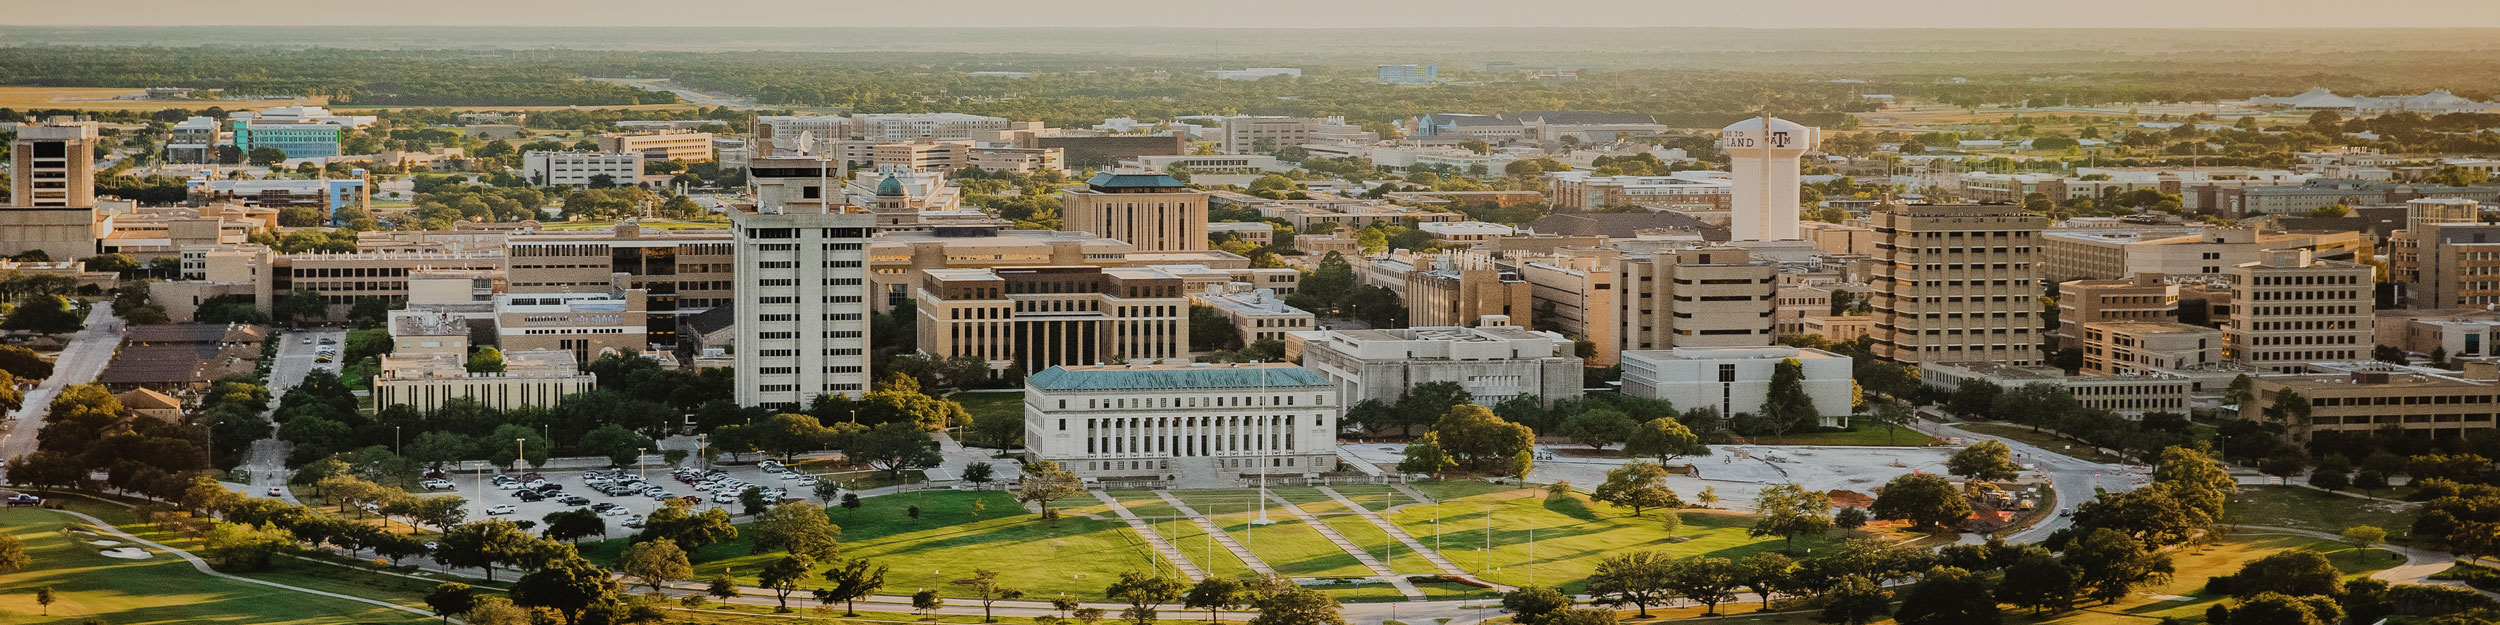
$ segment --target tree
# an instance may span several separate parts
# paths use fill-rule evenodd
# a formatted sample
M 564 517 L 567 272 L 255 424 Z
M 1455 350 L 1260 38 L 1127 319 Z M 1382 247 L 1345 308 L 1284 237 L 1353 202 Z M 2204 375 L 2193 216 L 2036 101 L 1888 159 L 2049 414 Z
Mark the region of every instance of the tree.
M 77 332 L 83 325 L 83 320 L 74 310 L 69 300 L 59 295 L 43 295 L 29 298 L 10 311 L 4 319 L 0 319 L 0 330 L 18 330 L 50 335 Z
M 2323 555 L 2309 550 L 2286 550 L 2247 563 L 2237 572 L 2227 577 L 2228 592 L 2235 597 L 2246 599 L 2262 593 L 2277 593 L 2293 596 L 2324 595 L 2329 596 L 2341 594 L 2344 586 L 2341 572 Z
M 706 594 L 722 601 L 726 601 L 741 595 L 734 581 L 726 575 L 719 575 L 710 579 L 707 586 Z
M 1644 460 L 1634 460 L 1609 471 L 1605 482 L 1592 492 L 1592 499 L 1631 509 L 1631 516 L 1639 516 L 1645 509 L 1681 507 L 1681 501 L 1665 482 L 1667 471 L 1657 463 Z
M 1122 572 L 1120 579 L 1106 587 L 1105 595 L 1113 599 L 1127 603 L 1130 607 L 1123 611 L 1122 617 L 1136 625 L 1153 625 L 1158 607 L 1179 598 L 1184 589 L 1183 582 L 1139 571 Z
M 2271 625 L 2326 625 L 2342 620 L 2343 613 L 2332 598 L 2323 596 L 2303 597 L 2268 592 L 2245 598 L 2239 605 L 2229 611 L 2231 622 Z
M 297 323 L 307 319 L 327 318 L 329 306 L 328 300 L 318 292 L 303 288 L 297 288 L 281 294 L 273 301 L 271 308 L 273 317 L 278 321 L 290 323 Z
M 803 554 L 791 554 L 772 561 L 758 572 L 758 585 L 772 591 L 777 601 L 776 613 L 790 612 L 787 606 L 787 596 L 798 589 L 798 584 L 806 579 L 814 565 L 814 560 Z
M 1700 503 L 1700 508 L 1707 509 L 1713 508 L 1720 498 L 1715 491 L 1715 487 L 1710 486 L 1706 486 L 1696 494 L 1696 501 Z
M 1345 625 L 1338 602 L 1332 597 L 1321 591 L 1298 587 L 1289 587 L 1258 599 L 1253 603 L 1258 612 L 1245 625 Z
M 1851 575 L 1838 580 L 1824 595 L 1826 604 L 1819 620 L 1826 623 L 1838 623 L 1844 625 L 1862 625 L 1873 622 L 1891 613 L 1890 595 L 1879 585 L 1863 576 Z
M 1994 482 L 2017 479 L 2022 468 L 2012 461 L 2010 448 L 2000 440 L 1988 439 L 1968 446 L 1954 453 L 1946 462 L 1948 473 L 1965 479 Z
M 749 528 L 753 538 L 753 553 L 762 553 L 777 549 L 815 559 L 830 559 L 835 556 L 840 529 L 832 523 L 822 507 L 804 502 L 791 502 L 772 507 L 757 519 Z
M 2108 528 L 2094 528 L 2066 546 L 2060 561 L 2075 572 L 2076 586 L 2084 596 L 2110 604 L 2123 597 L 2136 585 L 2166 580 L 2173 571 L 2168 557 L 2151 551 L 2132 537 Z
M 1833 515 L 1833 525 L 1845 531 L 1853 531 L 1863 527 L 1871 520 L 1867 511 L 1861 508 L 1843 508 Z
M 1483 406 L 1464 404 L 1452 408 L 1434 424 L 1432 429 L 1441 445 L 1461 464 L 1484 465 L 1510 458 L 1533 447 L 1534 434 L 1528 427 L 1502 419 Z
M 1655 551 L 1639 551 L 1620 554 L 1601 561 L 1586 581 L 1586 591 L 1596 603 L 1613 606 L 1628 604 L 1635 605 L 1642 618 L 1648 618 L 1647 605 L 1665 603 L 1671 594 L 1668 578 L 1674 567 L 1674 561 L 1663 553 Z
M 477 597 L 471 585 L 455 582 L 439 584 L 429 591 L 424 600 L 428 607 L 447 622 L 450 617 L 467 613 L 477 606 Z
M 1209 624 L 1217 623 L 1218 611 L 1240 607 L 1252 599 L 1246 585 L 1235 579 L 1213 576 L 1209 576 L 1192 585 L 1181 599 L 1183 605 L 1189 608 L 1206 610 Z
M 2064 610 L 2069 606 L 2076 592 L 2074 571 L 2060 561 L 2044 552 L 2035 549 L 2019 558 L 2006 569 L 1999 587 L 2000 599 L 2012 605 L 2031 608 L 2036 612 L 2047 610 Z
M 924 589 L 911 596 L 911 606 L 921 614 L 924 618 L 935 610 L 943 607 L 945 602 L 934 589 Z
M 1411 474 L 1427 474 L 1438 480 L 1442 473 L 1456 464 L 1441 446 L 1437 434 L 1429 432 L 1412 441 L 1406 446 L 1402 457 L 1396 468 L 1400 473 Z
M 1773 595 L 1791 582 L 1800 566 L 1787 555 L 1763 550 L 1736 562 L 1739 583 L 1757 594 L 1765 611 L 1769 611 Z
M 1763 422 L 1769 426 L 1768 433 L 1785 434 L 1800 427 L 1807 427 L 1820 422 L 1821 413 L 1803 388 L 1802 361 L 1789 357 L 1776 365 L 1760 413 Z
M 2341 534 L 2340 540 L 2359 549 L 2365 549 L 2385 541 L 2388 533 L 2383 529 L 2368 525 L 2356 525 L 2345 529 Z
M 1705 606 L 1705 615 L 1715 615 L 1716 606 L 1735 597 L 1734 589 L 1741 585 L 1739 569 L 1727 558 L 1696 556 L 1678 560 L 1668 567 L 1665 576 L 1666 586 L 1680 595 Z
M 222 566 L 245 570 L 265 570 L 276 553 L 291 547 L 295 541 L 287 530 L 271 526 L 258 526 L 228 522 L 215 522 L 204 539 L 204 556 Z
M 566 553 L 564 557 L 558 558 L 524 576 L 514 584 L 510 594 L 514 603 L 523 606 L 550 608 L 560 613 L 568 624 L 578 622 L 582 612 L 592 606 L 613 602 L 619 591 L 619 584 L 603 569 L 576 555 Z M 568 553 L 571 547 L 559 547 Z
M 1075 609 L 1070 612 L 1072 618 L 1085 625 L 1093 625 L 1101 620 L 1104 616 L 1104 611 L 1099 608 L 1084 607 Z
M 975 485 L 977 489 L 995 480 L 995 467 L 987 462 L 974 462 L 967 465 L 962 475 L 964 481 Z
M 1012 600 L 1022 598 L 1025 594 L 1024 590 L 1002 586 L 998 580 L 998 571 L 976 568 L 972 577 L 954 580 L 950 583 L 965 587 L 975 594 L 984 609 L 984 622 L 997 622 L 990 610 L 996 600 Z
M 504 355 L 500 349 L 490 346 L 485 346 L 477 349 L 468 356 L 464 368 L 471 373 L 502 373 L 506 371 Z
M 35 600 L 43 609 L 43 615 L 48 617 L 48 607 L 56 601 L 56 595 L 52 586 L 45 586 L 35 590 Z
M 1748 532 L 1750 536 L 1780 535 L 1787 541 L 1784 550 L 1794 550 L 1793 537 L 1802 534 L 1818 534 L 1829 530 L 1832 523 L 1830 515 L 1831 502 L 1827 493 L 1809 490 L 1798 484 L 1791 483 L 1767 487 L 1761 490 L 1756 502 L 1757 522 Z
M 2309 485 L 2331 491 L 2340 490 L 2350 485 L 2350 480 L 2345 471 L 2322 466 L 2314 470 L 2309 479 Z
M 1429 425 L 1439 430 L 1438 422 L 1453 413 L 1455 409 L 1472 401 L 1472 395 L 1456 382 L 1440 381 L 1413 385 L 1403 393 L 1392 409 L 1397 423 L 1405 427 L 1406 433 L 1411 435 L 1415 426 Z M 1449 437 L 1445 434 L 1444 443 L 1449 443 Z
M 22 540 L 18 538 L 13 534 L 0 534 L 0 572 L 13 572 L 22 570 L 31 564 L 32 560 Z
M 1659 417 L 1645 422 L 1634 428 L 1625 439 L 1625 456 L 1656 458 L 1662 464 L 1680 457 L 1706 455 L 1710 453 L 1708 446 L 1686 426 L 1673 418 Z
M 594 536 L 605 536 L 607 531 L 605 519 L 596 512 L 585 508 L 549 513 L 542 518 L 544 527 L 541 534 L 552 540 L 560 540 L 577 543 L 579 539 Z
M 1660 520 L 1662 531 L 1670 537 L 1683 526 L 1682 516 L 1675 510 L 1661 510 Z
M 738 499 L 744 516 L 759 516 L 765 512 L 769 504 L 761 486 L 754 486 L 750 485 L 739 492 Z
M 1957 567 L 1938 567 L 1928 571 L 1923 580 L 1911 588 L 1903 598 L 1895 617 L 1901 625 L 1993 625 L 2002 621 L 1997 599 L 1993 597 L 1986 582 Z
M 928 436 L 920 427 L 908 422 L 881 423 L 853 439 L 852 444 L 844 449 L 845 455 L 855 462 L 863 462 L 898 478 L 906 470 L 936 466 L 944 460 L 932 445 Z
M 639 580 L 656 592 L 669 582 L 689 579 L 693 572 L 686 553 L 671 540 L 663 538 L 629 545 L 618 559 L 619 572 Z
M 1626 440 L 1637 426 L 1629 417 L 1618 411 L 1607 409 L 1593 409 L 1573 415 L 1561 423 L 1561 433 L 1576 442 L 1589 446 L 1593 449 L 1601 449 L 1608 445 Z
M 246 152 L 246 162 L 252 165 L 265 167 L 277 164 L 286 160 L 288 156 L 284 150 L 269 146 L 262 146 L 253 148 Z
M 854 602 L 858 599 L 867 597 L 882 587 L 888 567 L 881 564 L 875 564 L 864 558 L 853 558 L 839 561 L 831 568 L 823 572 L 822 577 L 835 585 L 826 591 L 825 597 L 845 603 L 845 616 L 855 616 Z
M 1969 504 L 1944 477 L 1929 474 L 1906 474 L 1893 479 L 1879 493 L 1869 510 L 1877 520 L 1908 520 L 1922 528 L 1948 527 L 1968 517 L 1972 510 Z
M 1503 610 L 1513 615 L 1513 621 L 1522 625 L 1543 625 L 1549 616 L 1570 608 L 1573 603 L 1571 596 L 1549 587 L 1524 587 L 1502 594 L 1501 605 Z
M 1076 496 L 1084 492 L 1081 481 L 1071 472 L 1053 461 L 1039 461 L 1022 465 L 1022 477 L 1016 491 L 1016 497 L 1021 502 L 1035 504 L 1047 512 L 1050 508 L 1050 502 L 1056 499 Z
M 484 569 L 487 573 L 487 581 L 493 581 L 494 565 L 512 562 L 518 554 L 516 549 L 529 544 L 530 537 L 515 524 L 507 521 L 495 520 L 463 524 L 444 531 L 432 556 L 447 567 Z

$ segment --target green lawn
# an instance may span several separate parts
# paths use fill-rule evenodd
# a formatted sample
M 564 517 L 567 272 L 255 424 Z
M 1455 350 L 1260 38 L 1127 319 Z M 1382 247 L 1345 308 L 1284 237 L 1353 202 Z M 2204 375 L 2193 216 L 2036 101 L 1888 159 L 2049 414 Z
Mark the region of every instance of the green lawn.
M 35 565 L 0 578 L 0 623 L 76 622 L 91 618 L 117 624 L 184 623 L 328 624 L 333 623 L 430 623 L 434 619 L 379 607 L 212 577 L 201 573 L 176 556 L 160 552 L 146 560 L 123 560 L 101 556 L 101 546 L 86 544 L 90 540 L 119 540 L 86 533 L 72 535 L 64 527 L 85 527 L 84 523 L 54 512 L 34 509 L 0 509 L 0 525 L 26 543 Z M 44 609 L 33 601 L 32 589 L 49 586 L 59 593 L 49 618 L 38 616 Z M 292 584 L 298 579 L 278 579 Z
M 1374 559 L 1387 565 L 1394 573 L 1436 575 L 1442 573 L 1439 569 L 1404 545 L 1394 540 L 1383 530 L 1314 488 L 1284 488 L 1271 491 L 1314 516 L 1365 551 Z M 1360 487 L 1341 487 L 1335 489 L 1367 508 L 1379 509 L 1387 507 L 1388 495 L 1404 498 L 1403 494 L 1396 494 L 1385 486 L 1367 486 Z M 1344 492 L 1346 488 L 1366 488 L 1360 494 Z
M 1748 437 L 1748 442 L 1755 444 L 1786 445 L 1860 446 L 1924 446 L 1941 443 L 1937 439 L 1908 428 L 1888 428 L 1878 425 L 1859 423 L 1848 430 L 1804 433 L 1775 436 L 1760 436 Z
M 2406 506 L 2329 493 L 2293 486 L 2258 486 L 2245 488 L 2232 496 L 2225 508 L 2225 522 L 2229 523 L 2336 532 L 2355 525 L 2372 525 L 2390 531 L 2392 541 L 2404 536 L 2411 525 L 2411 516 Z
M 996 419 L 1023 420 L 1023 395 L 1019 392 L 962 392 L 948 396 L 963 407 L 975 423 Z M 968 432 L 961 434 L 964 444 L 983 447 L 998 447 L 997 441 L 976 441 Z
M 1210 519 L 1278 573 L 1288 577 L 1356 577 L 1374 575 L 1373 571 L 1359 562 L 1356 558 L 1283 509 L 1275 507 L 1267 512 L 1273 524 L 1252 526 L 1255 514 L 1210 515 Z
M 2006 423 L 1962 423 L 1954 427 L 1972 432 L 1997 436 L 2018 441 L 2057 453 L 2098 463 L 2125 463 L 2125 458 L 2104 453 L 2089 445 L 2064 439 L 2046 430 L 2033 431 L 2030 427 Z
M 1595 506 L 1580 494 L 1548 501 L 1542 489 L 1506 489 L 1478 482 L 1443 482 L 1417 485 L 1420 489 L 1443 499 L 1442 505 L 1413 505 L 1389 516 L 1401 528 L 1427 546 L 1435 545 L 1437 511 L 1439 551 L 1457 566 L 1491 582 L 1529 586 L 1532 570 L 1536 585 L 1562 584 L 1569 592 L 1579 592 L 1582 581 L 1602 559 L 1632 549 L 1662 550 L 1678 556 L 1701 555 L 1734 558 L 1782 546 L 1780 539 L 1746 537 L 1751 517 L 1724 512 L 1689 510 L 1681 512 L 1684 525 L 1673 535 L 1690 539 L 1675 543 L 1658 523 L 1655 512 L 1634 519 L 1611 507 Z M 1801 550 L 1830 545 L 1827 539 L 1800 537 L 1795 546 Z M 1481 547 L 1487 542 L 1488 517 L 1493 545 L 1489 556 Z M 1491 491 L 1455 497 L 1470 490 Z M 1536 541 L 1532 549 L 1529 542 L 1531 528 Z M 1530 567 L 1531 548 L 1536 559 Z
M 974 568 L 998 569 L 1003 583 L 1041 597 L 1066 593 L 1092 598 L 1125 570 L 1169 570 L 1169 566 L 1121 521 L 1065 517 L 1055 525 L 1040 522 L 1037 515 L 1026 513 L 1008 492 L 923 491 L 865 498 L 860 509 L 830 508 L 829 516 L 842 529 L 841 548 L 845 557 L 866 557 L 889 566 L 884 593 L 907 594 L 919 588 L 933 588 L 950 597 L 970 596 L 950 581 L 968 577 Z M 730 543 L 709 546 L 697 552 L 696 579 L 726 574 L 751 585 L 754 573 L 779 554 L 753 555 L 747 537 Z M 621 539 L 583 545 L 586 555 L 609 563 L 625 545 Z M 907 506 L 918 506 L 923 514 L 915 521 L 906 515 Z M 974 502 L 985 507 L 975 516 Z
M 2401 562 L 2401 557 L 2379 549 L 2359 550 L 2336 542 L 2300 536 L 2249 534 L 2230 537 L 2218 544 L 2172 552 L 2175 574 L 2170 582 L 2140 589 L 2112 605 L 2083 605 L 2081 609 L 2030 622 L 2065 625 L 2148 624 L 2164 618 L 2177 618 L 2186 621 L 2201 621 L 2206 609 L 2226 597 L 2206 594 L 2202 589 L 2208 577 L 2236 573 L 2245 563 L 2285 549 L 2306 549 L 2321 552 L 2352 580 Z M 2163 599 L 2159 596 L 2185 597 L 2181 599 Z

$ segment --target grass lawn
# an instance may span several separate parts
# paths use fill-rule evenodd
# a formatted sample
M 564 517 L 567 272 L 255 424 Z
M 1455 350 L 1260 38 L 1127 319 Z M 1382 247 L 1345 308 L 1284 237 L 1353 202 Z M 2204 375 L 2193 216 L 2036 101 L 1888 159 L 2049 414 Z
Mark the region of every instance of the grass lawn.
M 435 619 L 364 604 L 211 577 L 198 572 L 180 558 L 161 552 L 146 560 L 122 560 L 99 555 L 102 547 L 85 543 L 90 540 L 118 540 L 90 534 L 71 535 L 63 528 L 85 524 L 55 512 L 33 509 L 0 509 L 0 525 L 25 542 L 35 565 L 0 577 L 0 609 L 0 623 L 42 623 L 95 618 L 118 624 L 175 623 L 266 623 L 289 624 L 369 623 L 429 623 Z M 35 603 L 30 589 L 49 586 L 59 593 L 48 618 L 38 616 L 44 609 Z
M 974 568 L 998 569 L 1003 583 L 1042 597 L 1062 593 L 1093 598 L 1123 571 L 1169 569 L 1142 540 L 1119 521 L 1066 517 L 1053 526 L 1024 511 L 1009 493 L 942 491 L 904 493 L 863 499 L 861 509 L 830 508 L 831 521 L 842 528 L 841 547 L 844 557 L 865 557 L 890 566 L 883 593 L 906 594 L 921 588 L 936 589 L 949 598 L 970 596 L 950 581 L 968 577 Z M 742 536 L 738 541 L 698 549 L 695 579 L 724 574 L 753 585 L 755 573 L 780 554 L 750 555 L 750 539 Z M 583 551 L 595 560 L 610 564 L 625 545 L 623 539 L 584 544 Z M 905 515 L 907 506 L 918 506 L 923 513 L 916 522 Z M 974 502 L 985 508 L 975 515 Z
M 1939 440 L 1908 428 L 1888 428 L 1875 425 L 1859 424 L 1848 430 L 1804 433 L 1776 436 L 1762 436 L 1748 437 L 1747 442 L 1754 444 L 1789 445 L 1861 446 L 1922 446 L 1940 444 Z
M 2285 549 L 2307 549 L 2321 552 L 2352 580 L 2401 562 L 2401 556 L 2381 550 L 2358 550 L 2334 541 L 2287 535 L 2242 534 L 2233 536 L 2216 545 L 2173 552 L 2173 562 L 2177 571 L 2169 583 L 2142 588 L 2112 605 L 2083 605 L 2080 609 L 2028 622 L 2079 625 L 2153 623 L 2167 617 L 2200 622 L 2207 607 L 2228 597 L 2204 594 L 2203 587 L 2208 577 L 2237 572 L 2245 563 Z M 2009 618 L 2012 623 L 2029 620 Z
M 1359 562 L 1356 558 L 1283 509 L 1278 508 L 1267 511 L 1272 524 L 1253 526 L 1254 514 L 1210 515 L 1210 519 L 1278 573 L 1288 577 L 1356 577 L 1374 575 L 1373 571 Z
M 2094 462 L 2115 464 L 2126 462 L 2125 458 L 2104 453 L 2089 445 L 2066 440 L 2046 430 L 2033 431 L 2031 427 L 2007 423 L 1965 423 L 1954 426 L 1972 432 L 2002 437 L 2018 441 L 2061 454 Z
M 974 423 L 998 419 L 1023 420 L 1023 395 L 1019 392 L 960 392 L 947 397 L 962 405 Z M 972 441 L 969 432 L 963 432 L 966 444 L 985 447 L 997 447 L 996 441 Z
M 2253 486 L 2233 495 L 2225 507 L 2225 523 L 2283 527 L 2334 533 L 2355 525 L 2373 525 L 2389 531 L 2391 541 L 2401 538 L 2409 529 L 2412 519 L 2407 506 L 2329 493 L 2293 486 Z
M 1436 575 L 1442 573 L 1439 569 L 1404 545 L 1396 541 L 1378 527 L 1314 488 L 1273 489 L 1273 493 L 1311 514 L 1398 574 Z M 1368 507 L 1386 507 L 1387 486 L 1366 486 L 1383 492 L 1356 494 L 1340 492 Z
M 1546 501 L 1543 489 L 1514 488 L 1452 498 L 1447 495 L 1462 493 L 1461 481 L 1418 485 L 1444 502 L 1438 508 L 1440 552 L 1457 566 L 1491 582 L 1528 586 L 1532 571 L 1537 585 L 1562 583 L 1567 592 L 1580 592 L 1583 580 L 1603 558 L 1632 549 L 1656 549 L 1678 556 L 1705 555 L 1735 559 L 1759 551 L 1782 548 L 1782 540 L 1745 536 L 1752 518 L 1722 511 L 1683 510 L 1683 526 L 1673 536 L 1690 539 L 1673 543 L 1654 513 L 1635 518 L 1610 509 L 1599 510 L 1580 494 Z M 1427 546 L 1434 545 L 1436 505 L 1411 506 L 1389 516 L 1391 520 Z M 1801 550 L 1830 545 L 1827 539 L 1800 537 L 1795 546 Z M 1487 542 L 1488 518 L 1493 546 L 1490 556 L 1479 547 Z M 1535 533 L 1534 564 L 1530 567 L 1530 530 Z M 1500 488 L 1476 482 L 1483 488 Z

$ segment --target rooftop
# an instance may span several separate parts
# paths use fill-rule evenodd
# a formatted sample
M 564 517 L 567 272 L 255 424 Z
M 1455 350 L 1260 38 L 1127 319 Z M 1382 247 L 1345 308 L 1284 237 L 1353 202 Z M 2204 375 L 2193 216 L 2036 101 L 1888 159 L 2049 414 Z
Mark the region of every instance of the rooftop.
M 1246 388 L 1310 387 L 1334 387 L 1327 379 L 1303 367 L 1283 364 L 1251 365 L 1219 365 L 1193 364 L 1142 366 L 1132 365 L 1054 366 L 1028 377 L 1028 385 L 1036 389 L 1062 391 Z

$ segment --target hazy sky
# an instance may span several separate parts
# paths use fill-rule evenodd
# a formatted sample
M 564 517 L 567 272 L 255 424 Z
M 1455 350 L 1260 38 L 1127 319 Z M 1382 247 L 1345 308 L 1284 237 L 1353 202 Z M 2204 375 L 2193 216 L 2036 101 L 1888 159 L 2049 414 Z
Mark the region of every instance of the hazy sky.
M 930 27 L 1048 26 L 1053 27 L 1496 27 L 1500 26 L 1715 27 L 2017 27 L 2223 28 L 2500 27 L 2500 8 L 2491 0 L 2149 0 L 1111 0 L 413 0 L 343 3 L 296 0 L 116 0 L 112 2 L 49 2 L 1 0 L 0 25 L 376 25 Z

